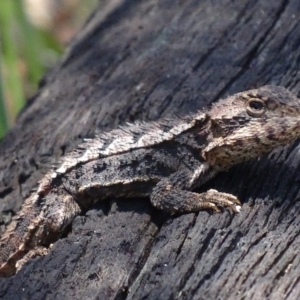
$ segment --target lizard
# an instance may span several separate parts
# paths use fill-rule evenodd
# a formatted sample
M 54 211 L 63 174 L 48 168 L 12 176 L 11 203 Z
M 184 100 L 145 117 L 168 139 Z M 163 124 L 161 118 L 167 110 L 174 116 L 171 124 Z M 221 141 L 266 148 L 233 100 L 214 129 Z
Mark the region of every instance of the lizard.
M 0 277 L 9 277 L 22 267 L 22 261 L 29 259 L 35 254 L 40 255 L 47 253 L 38 249 L 47 249 L 49 245 L 58 240 L 77 215 L 85 212 L 98 201 L 114 198 L 149 197 L 153 206 L 171 214 L 190 213 L 208 209 L 214 212 L 219 212 L 227 208 L 237 214 L 241 208 L 241 202 L 233 195 L 212 189 L 201 193 L 193 191 L 221 172 L 234 165 L 269 152 L 278 147 L 289 143 L 300 137 L 300 99 L 282 86 L 265 86 L 259 88 L 235 94 L 213 104 L 210 108 L 201 110 L 182 117 L 177 116 L 152 122 L 137 122 L 100 134 L 94 138 L 87 140 L 62 158 L 58 168 L 53 168 L 42 178 L 37 187 L 25 201 L 19 212 L 13 218 L 0 240 Z

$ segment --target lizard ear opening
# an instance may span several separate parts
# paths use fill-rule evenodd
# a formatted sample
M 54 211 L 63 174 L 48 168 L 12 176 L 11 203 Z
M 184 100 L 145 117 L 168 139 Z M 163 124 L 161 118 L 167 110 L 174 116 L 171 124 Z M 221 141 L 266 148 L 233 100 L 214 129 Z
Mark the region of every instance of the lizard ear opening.
M 251 98 L 253 99 L 249 99 L 246 103 L 246 109 L 249 116 L 254 117 L 260 117 L 265 114 L 266 110 L 266 106 L 264 101 L 260 99 L 256 98 Z
M 222 128 L 218 122 L 214 120 L 211 120 L 211 131 L 214 138 L 218 138 L 223 136 L 224 133 Z

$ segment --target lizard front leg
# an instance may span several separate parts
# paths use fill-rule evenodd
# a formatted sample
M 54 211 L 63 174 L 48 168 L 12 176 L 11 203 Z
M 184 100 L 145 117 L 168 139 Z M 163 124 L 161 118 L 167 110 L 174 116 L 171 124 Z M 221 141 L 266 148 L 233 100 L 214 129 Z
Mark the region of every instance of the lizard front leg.
M 164 179 L 157 183 L 150 196 L 151 202 L 156 208 L 172 213 L 183 213 L 196 212 L 205 209 L 211 209 L 216 212 L 220 212 L 219 207 L 228 207 L 235 212 L 238 212 L 239 207 L 241 204 L 237 198 L 231 194 L 219 192 L 217 190 L 211 189 L 206 192 L 198 194 L 190 191 L 199 184 L 195 184 L 195 181 L 207 181 L 214 174 L 207 173 L 203 175 L 203 169 L 202 167 L 194 172 L 186 170 L 184 171 L 179 171 Z M 207 178 L 201 178 L 201 175 L 205 176 Z

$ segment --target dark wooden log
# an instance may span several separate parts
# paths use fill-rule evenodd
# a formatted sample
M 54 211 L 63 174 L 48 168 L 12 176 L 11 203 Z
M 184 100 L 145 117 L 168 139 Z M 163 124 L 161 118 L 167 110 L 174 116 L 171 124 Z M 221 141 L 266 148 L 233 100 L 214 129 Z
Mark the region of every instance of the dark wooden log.
M 69 46 L 62 60 L 43 78 L 40 88 L 21 113 L 15 126 L 3 139 L 0 146 L 0 172 L 1 220 L 3 227 L 19 209 L 24 199 L 49 167 L 85 137 L 91 137 L 98 131 L 108 130 L 128 121 L 147 120 L 195 111 L 226 95 L 267 84 L 283 85 L 299 95 L 300 33 L 300 1 L 238 0 L 219 0 L 187 1 L 177 0 L 147 1 L 111 0 L 103 7 L 98 8 Z M 54 244 L 48 256 L 32 259 L 16 276 L 0 280 L 0 299 L 300 299 L 300 263 L 299 247 L 300 243 L 299 166 L 299 141 L 264 158 L 246 163 L 218 176 L 204 188 L 211 187 L 237 195 L 244 203 L 240 214 L 234 215 L 228 211 L 213 215 L 207 212 L 171 217 L 167 217 L 151 207 L 148 199 L 119 200 L 99 204 L 83 215 L 76 218 L 69 233 Z

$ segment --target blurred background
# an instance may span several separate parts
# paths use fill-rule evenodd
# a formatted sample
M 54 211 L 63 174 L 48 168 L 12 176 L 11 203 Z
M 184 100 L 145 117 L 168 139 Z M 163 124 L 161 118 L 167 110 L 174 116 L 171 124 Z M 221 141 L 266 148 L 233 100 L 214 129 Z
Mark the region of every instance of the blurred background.
M 0 3 L 0 140 L 5 133 L 14 123 L 20 109 L 24 106 L 26 99 L 33 95 L 37 89 L 38 83 L 43 74 L 58 60 L 68 42 L 72 37 L 80 28 L 88 16 L 100 1 L 96 0 L 2 0 Z

